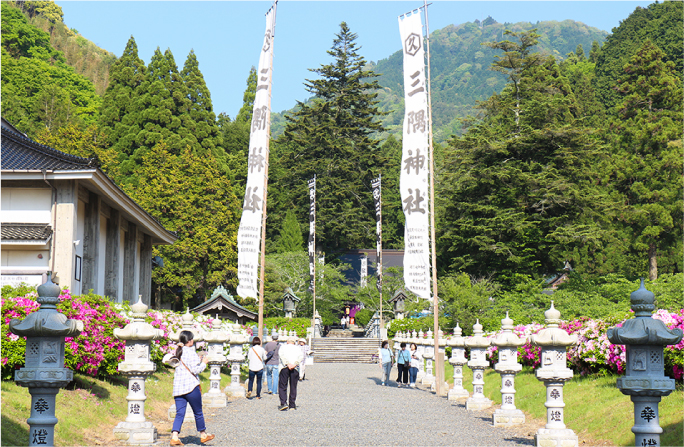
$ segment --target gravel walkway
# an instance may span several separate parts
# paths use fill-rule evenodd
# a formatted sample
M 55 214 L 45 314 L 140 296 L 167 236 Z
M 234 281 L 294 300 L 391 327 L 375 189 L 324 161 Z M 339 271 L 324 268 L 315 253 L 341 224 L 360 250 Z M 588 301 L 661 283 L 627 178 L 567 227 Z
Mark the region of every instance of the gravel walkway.
M 393 381 L 387 388 L 380 386 L 381 371 L 378 365 L 362 364 L 316 364 L 307 367 L 306 380 L 299 383 L 297 404 L 298 410 L 278 411 L 279 398 L 262 392 L 262 399 L 237 399 L 229 402 L 226 408 L 218 409 L 205 408 L 208 431 L 216 434 L 216 439 L 209 444 L 216 446 L 256 445 L 301 446 L 411 445 L 424 446 L 456 445 L 463 446 L 498 446 L 533 445 L 533 440 L 491 425 L 491 416 L 478 412 L 466 412 L 463 400 L 458 402 L 448 401 L 422 389 L 398 388 Z M 200 444 L 194 428 L 184 426 L 180 437 L 186 444 Z M 392 369 L 392 378 L 396 378 L 396 368 Z

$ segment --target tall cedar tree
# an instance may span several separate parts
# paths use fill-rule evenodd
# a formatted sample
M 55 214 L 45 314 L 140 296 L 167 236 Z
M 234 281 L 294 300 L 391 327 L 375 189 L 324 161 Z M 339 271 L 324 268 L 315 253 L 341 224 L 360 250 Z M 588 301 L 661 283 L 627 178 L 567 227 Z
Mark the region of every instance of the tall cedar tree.
M 596 185 L 594 165 L 599 162 L 599 149 L 587 131 L 572 127 L 577 111 L 574 95 L 567 80 L 552 57 L 544 59 L 529 49 L 536 44 L 536 34 L 532 31 L 508 34 L 518 37 L 519 43 L 503 42 L 489 45 L 504 50 L 506 54 L 493 64 L 495 70 L 507 69 L 510 83 L 499 95 L 494 95 L 481 106 L 484 112 L 483 120 L 460 137 L 452 140 L 445 154 L 445 173 L 438 196 L 443 213 L 438 213 L 439 248 L 441 260 L 447 269 L 464 271 L 477 277 L 495 276 L 504 283 L 513 280 L 518 273 L 538 275 L 556 271 L 566 258 L 586 270 L 592 269 L 593 253 L 601 250 L 605 238 L 604 221 L 601 210 L 606 200 L 602 191 Z
M 186 60 L 181 74 L 190 102 L 189 113 L 182 115 L 183 127 L 198 140 L 195 147 L 199 154 L 211 152 L 221 167 L 225 169 L 226 158 L 222 145 L 223 139 L 216 122 L 216 117 L 214 113 L 211 98 L 203 76 L 199 69 L 199 65 L 194 50 L 191 50 Z
M 118 153 L 120 162 L 124 162 L 133 151 L 135 138 L 140 130 L 140 126 L 137 105 L 139 89 L 145 78 L 146 67 L 142 59 L 138 58 L 138 47 L 132 35 L 127 43 L 123 54 L 111 68 L 109 73 L 110 81 L 103 97 L 99 123 L 101 128 L 105 132 L 110 147 Z
M 307 181 L 317 174 L 317 243 L 327 256 L 332 257 L 347 249 L 372 246 L 375 236 L 374 207 L 370 182 L 384 168 L 385 162 L 381 156 L 378 142 L 371 135 L 383 131 L 383 127 L 375 118 L 384 114 L 377 108 L 376 91 L 380 88 L 376 80 L 368 81 L 379 76 L 367 68 L 365 59 L 358 54 L 357 36 L 343 21 L 328 54 L 334 58 L 332 63 L 310 70 L 322 78 L 305 82 L 305 89 L 315 97 L 308 103 L 298 102 L 298 110 L 287 118 L 286 129 L 279 141 L 273 158 L 276 164 L 270 185 L 269 198 L 273 198 L 275 207 L 270 206 L 270 217 L 277 213 L 276 221 L 283 220 L 286 210 L 296 206 L 299 215 L 306 215 L 309 205 Z
M 625 196 L 626 208 L 622 216 L 634 235 L 633 246 L 639 253 L 647 254 L 649 280 L 657 279 L 659 253 L 666 259 L 663 270 L 667 272 L 681 272 L 682 234 L 682 216 L 684 188 L 682 173 L 682 122 L 684 118 L 682 107 L 683 93 L 682 85 L 675 63 L 666 60 L 665 53 L 649 40 L 637 52 L 626 66 L 616 89 L 623 98 L 616 108 L 616 116 L 611 125 L 611 129 L 617 136 L 618 154 L 615 173 L 620 190 Z
M 289 209 L 283 222 L 278 241 L 276 244 L 276 252 L 280 253 L 295 252 L 303 251 L 304 249 L 302 233 L 300 226 L 294 211 Z
M 167 229 L 176 232 L 179 240 L 171 246 L 154 247 L 154 253 L 164 258 L 164 266 L 153 270 L 153 282 L 162 286 L 162 296 L 173 299 L 175 295 L 169 292 L 171 288 L 179 287 L 183 289 L 183 305 L 196 305 L 202 302 L 217 285 L 236 287 L 237 238 L 239 201 L 233 193 L 230 181 L 223 175 L 211 153 L 199 155 L 188 146 L 177 155 L 170 152 L 165 142 L 161 142 L 146 152 L 138 171 L 138 187 L 126 184 L 124 190 Z

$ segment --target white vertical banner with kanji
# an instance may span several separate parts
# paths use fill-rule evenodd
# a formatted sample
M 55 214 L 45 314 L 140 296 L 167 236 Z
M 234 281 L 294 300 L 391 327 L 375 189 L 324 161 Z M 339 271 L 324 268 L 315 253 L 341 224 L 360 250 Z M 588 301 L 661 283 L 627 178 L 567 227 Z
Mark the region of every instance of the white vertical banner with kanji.
M 264 193 L 267 157 L 269 148 L 271 74 L 271 66 L 273 50 L 272 43 L 275 21 L 275 8 L 271 8 L 266 16 L 266 29 L 257 72 L 257 87 L 251 124 L 248 163 L 248 171 L 246 189 L 243 205 L 243 211 L 237 236 L 238 256 L 238 281 L 237 293 L 241 298 L 249 297 L 257 299 L 258 291 L 259 265 L 262 225 Z
M 410 14 L 399 17 L 399 25 L 403 50 L 404 85 L 405 97 L 405 113 L 403 127 L 403 144 L 400 183 L 402 205 L 405 217 L 405 231 L 404 280 L 406 288 L 422 298 L 430 298 L 429 208 L 428 147 L 428 109 L 422 25 L 420 10 L 416 10 Z

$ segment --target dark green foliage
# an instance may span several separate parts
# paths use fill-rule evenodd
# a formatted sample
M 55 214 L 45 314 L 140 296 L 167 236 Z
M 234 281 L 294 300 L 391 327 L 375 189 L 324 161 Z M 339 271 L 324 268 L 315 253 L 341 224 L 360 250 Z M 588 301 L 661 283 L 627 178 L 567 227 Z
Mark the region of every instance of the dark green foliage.
M 293 210 L 288 210 L 288 211 L 282 225 L 279 238 L 276 242 L 275 245 L 276 252 L 280 253 L 295 252 L 303 251 L 304 248 L 301 228 Z
M 370 183 L 383 169 L 386 163 L 379 148 L 379 143 L 371 137 L 372 133 L 382 131 L 382 126 L 374 119 L 382 113 L 377 109 L 376 91 L 379 87 L 376 81 L 369 81 L 378 75 L 367 69 L 365 59 L 357 53 L 356 36 L 343 21 L 329 53 L 335 62 L 310 70 L 322 77 L 305 83 L 307 91 L 315 96 L 314 102 L 298 104 L 300 108 L 289 117 L 287 127 L 271 156 L 272 169 L 269 187 L 270 213 L 276 227 L 288 209 L 295 207 L 300 215 L 306 215 L 309 205 L 307 181 L 317 174 L 317 242 L 327 256 L 333 257 L 349 247 L 369 246 L 374 239 L 374 209 Z
M 164 266 L 153 270 L 153 282 L 162 285 L 162 296 L 167 296 L 170 288 L 177 286 L 183 288 L 183 304 L 196 305 L 204 301 L 206 297 L 218 285 L 233 287 L 237 285 L 236 270 L 237 254 L 236 254 L 239 201 L 233 193 L 231 183 L 221 172 L 211 154 L 199 155 L 188 146 L 178 155 L 171 153 L 164 143 L 159 143 L 146 153 L 136 174 L 139 184 L 138 188 L 126 184 L 125 191 L 168 230 L 176 232 L 178 239 L 173 245 L 155 247 L 154 254 L 164 258 Z
M 623 76 L 623 68 L 646 40 L 650 40 L 664 52 L 663 61 L 674 63 L 676 76 L 681 84 L 683 78 L 684 62 L 682 55 L 682 49 L 684 45 L 684 4 L 679 1 L 667 1 L 662 3 L 654 2 L 646 8 L 637 7 L 633 13 L 616 27 L 603 45 L 596 59 L 596 75 L 595 83 L 598 96 L 607 110 L 613 107 L 621 101 L 619 93 L 615 89 L 619 79 Z
M 3 1 L 2 6 L 2 99 L 3 117 L 30 136 L 34 136 L 39 130 L 46 128 L 50 130 L 69 124 L 93 124 L 96 120 L 100 101 L 91 82 L 77 73 L 65 63 L 64 55 L 51 46 L 48 34 L 29 24 L 25 16 L 18 9 Z
M 615 158 L 615 186 L 624 196 L 624 208 L 620 209 L 620 220 L 626 224 L 633 234 L 632 244 L 633 250 L 649 260 L 648 273 L 650 279 L 657 278 L 659 266 L 662 271 L 673 273 L 681 270 L 682 234 L 682 216 L 684 189 L 682 174 L 682 123 L 684 116 L 682 107 L 683 93 L 682 83 L 674 63 L 665 61 L 665 54 L 649 40 L 638 51 L 624 68 L 624 73 L 620 78 L 617 89 L 621 99 L 616 108 L 616 116 L 611 123 L 611 128 L 618 151 Z M 658 266 L 657 259 L 662 254 L 665 262 Z
M 311 326 L 311 319 L 305 318 L 295 318 L 289 319 L 282 317 L 272 317 L 264 319 L 264 327 L 269 329 L 270 331 L 274 329 L 284 329 L 288 331 L 294 330 L 298 337 L 302 338 L 306 337 L 306 329 Z
M 372 317 L 374 312 L 369 309 L 362 309 L 357 311 L 354 318 L 356 325 L 363 328 L 369 323 Z

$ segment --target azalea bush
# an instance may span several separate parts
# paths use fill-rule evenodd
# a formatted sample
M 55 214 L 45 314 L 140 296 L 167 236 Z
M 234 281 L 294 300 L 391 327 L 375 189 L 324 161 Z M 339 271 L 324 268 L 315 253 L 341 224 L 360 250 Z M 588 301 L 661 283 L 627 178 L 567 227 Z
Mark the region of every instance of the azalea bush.
M 84 330 L 77 337 L 65 337 L 65 367 L 94 376 L 108 376 L 116 373 L 118 364 L 124 357 L 124 343 L 113 336 L 113 329 L 125 326 L 128 321 L 113 309 L 109 301 L 101 296 L 90 294 L 72 297 L 68 289 L 64 289 L 59 296 L 60 300 L 56 307 L 68 318 L 84 322 Z M 13 378 L 14 370 L 25 365 L 25 337 L 18 336 L 9 332 L 9 323 L 13 318 L 22 319 L 40 307 L 36 300 L 38 295 L 34 291 L 21 296 L 2 297 L 2 345 L 1 349 L 2 363 L 2 376 L 4 380 Z

